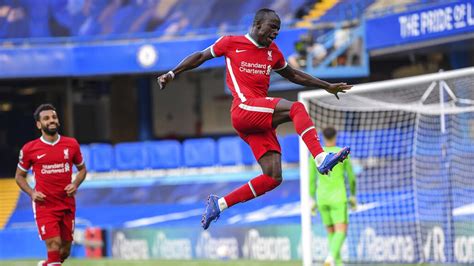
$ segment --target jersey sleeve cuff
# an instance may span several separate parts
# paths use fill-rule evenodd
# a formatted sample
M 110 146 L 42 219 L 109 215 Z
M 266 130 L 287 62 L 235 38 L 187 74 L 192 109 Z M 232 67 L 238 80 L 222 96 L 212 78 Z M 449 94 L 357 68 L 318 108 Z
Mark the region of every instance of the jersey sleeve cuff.
M 214 45 L 211 45 L 210 48 L 211 53 L 214 58 L 216 58 L 217 57 L 214 51 Z
M 274 69 L 274 71 L 278 71 L 282 70 L 288 66 L 288 64 L 285 60 L 285 63 L 283 67 L 276 69 Z
M 76 166 L 80 166 L 84 165 L 85 161 L 86 160 L 81 160 L 83 161 L 78 164 L 76 164 Z
M 21 170 L 25 172 L 28 172 L 28 169 L 26 169 L 19 164 L 17 164 L 17 167 Z

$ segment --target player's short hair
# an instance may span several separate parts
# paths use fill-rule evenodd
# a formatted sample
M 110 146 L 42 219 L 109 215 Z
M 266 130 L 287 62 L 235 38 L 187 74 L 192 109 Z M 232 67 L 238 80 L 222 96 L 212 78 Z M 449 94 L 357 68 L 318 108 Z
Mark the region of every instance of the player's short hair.
M 327 127 L 323 129 L 323 135 L 325 139 L 332 139 L 336 137 L 337 133 L 336 129 L 332 127 Z
M 262 22 L 267 16 L 268 15 L 273 14 L 277 16 L 278 17 L 277 13 L 274 10 L 266 8 L 262 8 L 256 12 L 255 17 L 254 15 L 253 25 L 256 25 Z
M 56 109 L 53 105 L 48 103 L 49 104 L 42 104 L 36 108 L 36 109 L 33 115 L 36 122 L 40 120 L 40 113 L 43 111 L 47 110 L 51 110 L 56 111 Z

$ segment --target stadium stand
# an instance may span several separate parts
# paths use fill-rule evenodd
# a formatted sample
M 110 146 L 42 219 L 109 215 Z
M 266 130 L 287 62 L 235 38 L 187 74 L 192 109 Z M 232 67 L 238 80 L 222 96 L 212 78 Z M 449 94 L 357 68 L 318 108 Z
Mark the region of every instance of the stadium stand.
M 250 165 L 255 164 L 257 163 L 255 157 L 254 157 L 250 147 L 249 148 L 248 144 L 241 140 L 240 142 L 240 146 L 242 153 L 242 163 L 245 165 Z
M 296 134 L 291 134 L 284 137 L 281 142 L 282 154 L 282 159 L 284 162 L 291 163 L 298 163 L 299 161 L 299 136 Z
M 324 0 L 320 1 L 314 1 L 313 5 L 305 11 L 306 15 L 303 15 L 301 20 L 297 22 L 297 25 L 301 27 L 309 27 L 319 23 L 340 23 L 346 21 L 357 20 L 363 17 L 371 17 L 391 14 L 403 12 L 409 10 L 413 10 L 432 5 L 455 1 L 425 0 L 405 0 L 401 1 L 379 0 L 367 0 L 355 1 L 341 0 L 337 1 L 331 0 Z
M 20 196 L 20 191 L 14 179 L 0 179 L 0 202 L 2 202 L 2 207 L 0 210 L 0 231 L 4 228 L 14 210 L 15 210 L 18 199 Z
M 223 137 L 225 138 L 220 138 L 217 142 L 219 160 L 218 161 L 220 165 L 237 165 L 242 164 L 242 155 L 241 146 L 241 141 L 239 137 Z
M 185 167 L 205 167 L 255 165 L 256 161 L 250 148 L 243 140 L 236 136 L 230 136 L 228 137 L 222 137 L 215 140 L 211 138 L 193 139 L 186 139 L 182 143 L 176 140 L 168 140 L 124 143 L 119 143 L 115 145 L 104 143 L 95 143 L 88 145 L 81 145 L 81 151 L 89 172 L 128 171 L 154 169 L 175 169 Z M 281 138 L 283 157 L 283 161 L 287 163 L 294 163 L 298 162 L 298 136 L 295 134 L 290 134 Z M 201 155 L 206 153 L 206 157 Z
M 81 152 L 84 160 L 84 163 L 88 166 L 92 165 L 91 164 L 91 157 L 90 153 L 91 153 L 89 145 L 80 145 Z
M 136 170 L 145 169 L 149 167 L 149 163 L 147 154 L 147 150 L 145 147 L 145 143 L 135 142 L 130 142 L 128 143 L 120 143 L 114 146 L 115 155 L 116 169 L 119 170 Z
M 119 35 L 128 38 L 133 38 L 133 35 L 146 32 L 151 33 L 155 36 L 171 36 L 187 34 L 214 34 L 220 31 L 239 31 L 246 30 L 255 10 L 264 7 L 274 8 L 279 13 L 285 26 L 294 22 L 294 14 L 304 1 L 303 0 L 291 1 L 280 0 L 276 1 L 262 0 L 250 1 L 238 0 L 234 1 L 230 0 L 219 1 L 211 0 L 193 0 L 127 1 L 123 0 L 113 1 L 100 0 L 94 1 L 48 1 L 44 2 L 23 0 L 21 1 L 3 1 L 0 5 L 0 38 L 6 39 L 17 38 L 75 37 L 94 36 L 104 36 L 111 37 Z M 196 16 L 196 10 L 200 10 L 199 16 Z
M 248 145 L 237 136 L 228 136 L 215 139 L 209 138 L 187 139 L 182 142 L 175 140 L 149 141 L 141 142 L 119 143 L 115 145 L 104 143 L 95 143 L 88 145 L 81 145 L 81 150 L 86 164 L 90 172 L 125 171 L 156 169 L 170 169 L 186 167 L 207 167 L 253 165 L 256 161 Z M 389 156 L 406 157 L 412 153 L 408 145 L 399 145 L 400 141 L 409 141 L 413 136 L 413 128 L 408 127 L 404 128 L 393 128 L 369 130 L 343 131 L 338 132 L 337 141 L 340 146 L 355 145 L 352 154 L 356 158 L 376 157 L 381 158 Z M 297 134 L 289 134 L 279 138 L 282 150 L 282 160 L 286 163 L 299 163 L 299 139 Z M 375 147 L 360 147 L 356 145 L 373 138 L 379 145 Z M 431 152 L 435 149 L 429 145 L 435 145 L 430 141 L 426 152 Z M 419 148 L 418 153 L 423 154 L 423 150 Z M 382 141 L 387 139 L 392 141 Z
M 111 144 L 101 143 L 95 143 L 90 145 L 90 166 L 88 167 L 91 171 L 102 172 L 111 171 L 115 169 L 115 159 L 113 147 Z
M 182 152 L 182 147 L 179 141 L 173 140 L 164 140 L 160 141 L 150 141 L 145 144 L 149 158 L 148 160 L 152 169 L 161 169 L 178 168 L 182 166 L 183 157 Z
M 419 1 L 414 0 L 405 0 L 399 1 L 381 0 L 377 0 L 367 8 L 366 13 L 371 14 L 380 14 L 380 12 L 392 13 L 396 13 L 406 11 L 410 4 L 417 2 Z
M 209 138 L 185 139 L 182 143 L 176 140 L 168 140 L 121 143 L 114 145 L 103 143 L 95 143 L 88 145 L 81 145 L 81 150 L 89 172 L 128 171 L 162 169 L 171 169 L 201 167 L 217 167 L 255 165 L 256 161 L 248 145 L 237 136 L 227 136 L 215 139 Z M 368 130 L 342 131 L 338 132 L 337 141 L 340 146 L 353 145 L 352 156 L 356 158 L 381 158 L 393 156 L 398 157 L 408 157 L 412 152 L 409 145 L 403 145 L 400 141 L 409 141 L 413 136 L 413 128 L 408 126 L 403 128 L 392 128 Z M 292 133 L 279 138 L 282 150 L 282 162 L 291 164 L 299 162 L 299 135 Z M 364 140 L 373 140 L 381 144 L 370 148 L 359 146 Z M 425 151 L 430 153 L 435 149 L 430 145 L 436 145 L 432 142 L 429 142 Z M 417 153 L 424 154 L 424 149 L 419 149 Z
M 411 10 L 416 10 L 422 8 L 444 3 L 457 2 L 453 0 L 444 1 L 436 0 L 403 0 L 399 1 L 381 0 L 375 0 L 372 4 L 366 8 L 364 15 L 366 17 L 370 17 L 381 16 L 390 14 L 394 14 L 404 12 Z
M 214 166 L 217 161 L 217 153 L 215 140 L 211 138 L 203 138 L 199 139 L 188 139 L 183 142 L 184 160 L 184 165 L 188 167 L 205 167 Z

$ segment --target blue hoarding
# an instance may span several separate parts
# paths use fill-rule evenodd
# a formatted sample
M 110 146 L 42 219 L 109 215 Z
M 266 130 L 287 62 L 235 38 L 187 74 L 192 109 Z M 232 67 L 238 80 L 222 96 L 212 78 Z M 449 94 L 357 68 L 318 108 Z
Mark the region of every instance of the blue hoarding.
M 153 72 L 166 71 L 172 68 L 188 55 L 196 51 L 202 50 L 214 43 L 218 36 L 214 36 L 186 38 L 173 40 L 147 39 L 131 40 L 112 40 L 101 42 L 91 40 L 68 43 L 47 43 L 23 46 L 0 47 L 0 78 L 47 77 L 86 76 L 98 75 Z M 277 43 L 286 56 L 293 52 L 293 43 L 303 31 L 303 29 L 282 31 L 278 39 Z M 215 67 L 224 66 L 223 58 L 207 61 L 202 67 Z
M 469 33 L 474 33 L 474 1 L 469 1 L 466 0 L 424 9 L 412 12 L 408 12 L 374 19 L 368 20 L 366 24 L 366 46 L 368 50 L 371 50 L 412 43 L 431 40 Z

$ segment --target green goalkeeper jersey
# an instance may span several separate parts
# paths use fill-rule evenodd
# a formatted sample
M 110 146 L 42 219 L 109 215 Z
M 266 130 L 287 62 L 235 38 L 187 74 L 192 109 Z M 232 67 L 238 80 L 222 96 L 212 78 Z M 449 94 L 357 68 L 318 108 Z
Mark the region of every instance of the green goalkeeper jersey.
M 356 177 L 353 171 L 352 165 L 349 156 L 343 162 L 336 165 L 328 175 L 323 175 L 318 172 L 315 164 L 314 159 L 310 158 L 309 163 L 310 190 L 310 194 L 313 199 L 316 195 L 318 205 L 328 205 L 347 202 L 346 189 L 344 179 L 346 173 L 348 179 L 351 193 L 351 195 L 355 196 L 356 190 Z M 324 147 L 324 151 L 336 153 L 342 148 L 335 146 L 331 147 Z

